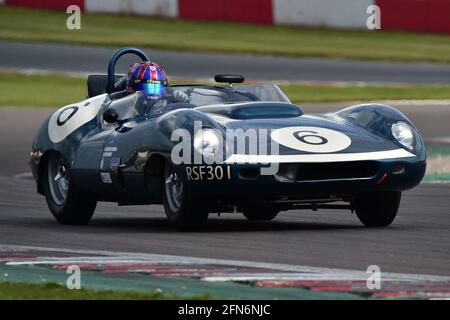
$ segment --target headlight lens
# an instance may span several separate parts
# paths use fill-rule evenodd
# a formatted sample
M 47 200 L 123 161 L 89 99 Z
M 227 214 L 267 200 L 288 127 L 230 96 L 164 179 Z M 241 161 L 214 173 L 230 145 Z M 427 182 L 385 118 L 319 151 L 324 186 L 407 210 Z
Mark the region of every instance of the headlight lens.
M 394 138 L 400 143 L 409 149 L 413 149 L 414 143 L 414 135 L 413 130 L 410 125 L 404 122 L 395 122 L 391 127 L 391 131 Z
M 214 158 L 221 153 L 221 149 L 222 145 L 220 136 L 215 130 L 211 129 L 204 129 L 199 131 L 195 134 L 194 141 L 194 147 L 198 152 L 207 157 Z

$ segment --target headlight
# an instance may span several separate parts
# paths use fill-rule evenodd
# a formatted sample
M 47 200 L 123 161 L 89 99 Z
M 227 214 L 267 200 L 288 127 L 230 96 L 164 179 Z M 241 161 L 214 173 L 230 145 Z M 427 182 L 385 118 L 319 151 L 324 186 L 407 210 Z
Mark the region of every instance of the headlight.
M 221 154 L 222 150 L 221 151 L 222 145 L 221 136 L 215 130 L 211 129 L 204 129 L 199 131 L 195 134 L 194 141 L 194 148 L 205 157 L 214 158 L 220 154 Z
M 413 130 L 410 125 L 404 122 L 395 122 L 391 127 L 391 131 L 394 138 L 400 143 L 409 149 L 413 149 L 414 144 L 415 140 Z

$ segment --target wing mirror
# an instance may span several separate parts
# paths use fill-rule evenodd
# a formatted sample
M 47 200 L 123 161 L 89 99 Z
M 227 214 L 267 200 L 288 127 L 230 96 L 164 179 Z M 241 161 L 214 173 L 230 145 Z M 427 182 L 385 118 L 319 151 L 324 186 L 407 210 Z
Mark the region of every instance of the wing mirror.
M 107 108 L 103 113 L 103 120 L 108 123 L 114 123 L 119 122 L 119 114 L 113 109 L 115 108 Z

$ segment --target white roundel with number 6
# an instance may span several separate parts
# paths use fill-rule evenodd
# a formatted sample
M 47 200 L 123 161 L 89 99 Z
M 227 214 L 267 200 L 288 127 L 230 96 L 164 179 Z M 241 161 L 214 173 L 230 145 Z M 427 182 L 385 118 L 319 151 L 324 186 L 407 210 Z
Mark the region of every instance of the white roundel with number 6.
M 333 130 L 319 127 L 301 126 L 289 127 L 273 130 L 271 134 L 272 139 L 279 144 L 286 146 L 290 148 L 313 153 L 327 153 L 340 151 L 349 147 L 351 143 L 351 139 L 346 135 L 340 132 Z

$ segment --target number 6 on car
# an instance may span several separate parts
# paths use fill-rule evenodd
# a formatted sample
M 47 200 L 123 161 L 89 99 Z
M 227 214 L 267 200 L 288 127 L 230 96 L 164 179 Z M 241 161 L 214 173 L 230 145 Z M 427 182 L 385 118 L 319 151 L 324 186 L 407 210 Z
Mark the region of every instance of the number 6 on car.
M 271 134 L 272 139 L 278 143 L 289 147 L 293 149 L 315 153 L 328 153 L 340 151 L 348 148 L 351 144 L 351 139 L 343 133 L 333 130 L 319 127 L 299 126 L 297 127 L 290 127 L 274 130 Z

